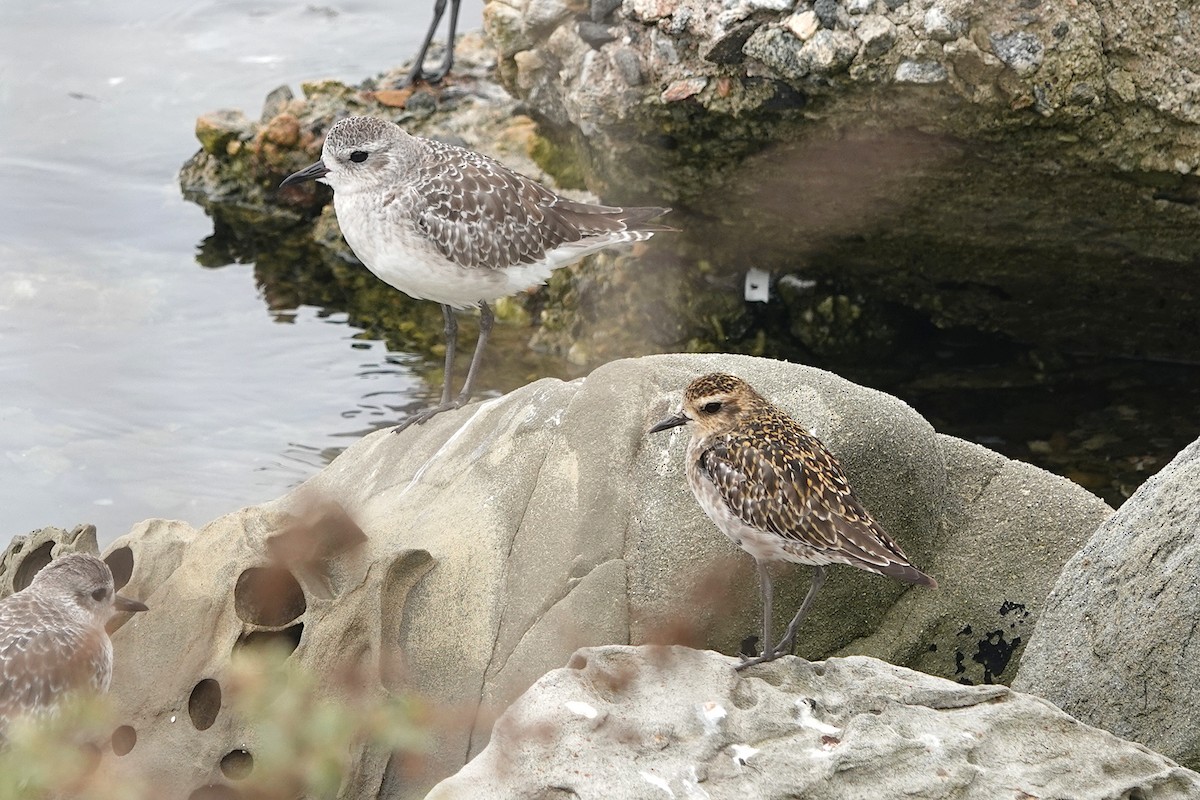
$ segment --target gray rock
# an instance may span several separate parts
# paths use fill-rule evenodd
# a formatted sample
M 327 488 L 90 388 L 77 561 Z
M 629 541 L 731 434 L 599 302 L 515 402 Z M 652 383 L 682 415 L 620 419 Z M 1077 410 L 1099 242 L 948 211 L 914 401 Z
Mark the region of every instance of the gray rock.
M 577 32 L 581 39 L 596 49 L 610 42 L 614 41 L 617 37 L 612 28 L 607 25 L 586 20 L 582 20 L 578 23 Z
M 922 61 L 904 61 L 898 65 L 895 74 L 895 82 L 900 83 L 927 84 L 940 83 L 946 81 L 948 76 L 945 67 L 938 62 Z
M 848 13 L 858 15 L 867 14 L 871 13 L 875 10 L 876 0 L 848 0 L 846 6 Z
M 896 27 L 888 18 L 881 15 L 868 15 L 863 17 L 855 31 L 858 38 L 862 43 L 864 57 L 868 59 L 876 59 L 887 53 L 892 47 L 896 40 Z
M 426 800 L 558 798 L 645 800 L 684 798 L 779 800 L 801 797 L 816 800 L 909 797 L 932 798 L 1200 798 L 1200 775 L 1142 746 L 1082 724 L 1040 699 L 999 687 L 966 687 L 860 656 L 812 663 L 790 658 L 737 674 L 732 658 L 683 648 L 598 647 L 579 650 L 565 667 L 543 676 L 498 719 L 489 746 L 457 774 L 438 784 Z
M 760 22 L 751 20 L 737 24 L 716 39 L 702 54 L 703 59 L 712 63 L 727 65 L 740 64 L 745 58 L 743 48 L 750 37 L 760 26 Z
M 273 118 L 287 109 L 289 103 L 294 99 L 294 95 L 290 87 L 285 84 L 276 88 L 269 93 L 265 99 L 260 119 L 263 124 L 270 122 Z
M 823 27 L 831 30 L 840 27 L 845 27 L 848 16 L 837 0 L 814 0 L 812 7 Z
M 967 32 L 968 26 L 966 20 L 952 15 L 942 4 L 936 3 L 927 10 L 923 20 L 923 26 L 927 34 L 936 41 L 946 42 L 959 38 Z
M 1198 440 L 1139 488 L 1066 565 L 1049 598 L 1037 630 L 1029 644 L 1014 685 L 1047 698 L 1085 722 L 1140 741 L 1185 764 L 1200 767 L 1200 729 L 1196 724 L 1196 709 L 1200 707 L 1200 640 L 1195 635 L 1200 618 L 1200 449 Z
M 631 48 L 622 46 L 613 50 L 610 55 L 611 60 L 624 83 L 631 87 L 641 85 L 644 81 L 639 58 L 636 52 Z
M 599 23 L 608 19 L 616 9 L 620 8 L 621 4 L 621 0 L 590 0 L 589 10 L 589 14 L 591 21 Z
M 827 76 L 845 71 L 858 53 L 859 41 L 851 34 L 845 31 L 837 31 L 822 29 L 805 42 L 800 52 L 800 57 L 807 65 L 809 74 Z
M 745 6 L 749 12 L 771 12 L 780 13 L 790 11 L 796 4 L 796 0 L 743 0 Z
M 1020 75 L 1030 74 L 1038 69 L 1042 64 L 1045 52 L 1045 48 L 1040 38 L 1031 33 L 1019 31 L 1007 34 L 990 34 L 989 39 L 993 51 L 998 58 Z
M 24 534 L 14 535 L 0 557 L 0 598 L 10 595 L 27 587 L 36 573 L 53 559 L 69 553 L 80 552 L 95 555 L 99 554 L 95 525 L 81 524 L 69 531 L 55 527 L 47 527 Z
M 202 731 L 185 716 L 192 690 L 203 680 L 225 681 L 231 653 L 248 637 L 271 638 L 293 647 L 292 659 L 333 679 L 347 668 L 375 665 L 362 691 L 381 698 L 403 686 L 436 707 L 452 709 L 425 759 L 426 771 L 414 773 L 373 748 L 359 753 L 343 791 L 346 797 L 375 796 L 384 777 L 410 795 L 459 769 L 488 739 L 492 719 L 544 673 L 566 662 L 578 647 L 609 644 L 688 643 L 731 653 L 760 627 L 758 590 L 752 561 L 716 530 L 688 491 L 682 468 L 687 434 L 646 435 L 647 428 L 679 403 L 683 387 L 697 375 L 716 370 L 735 371 L 811 427 L 838 456 L 862 499 L 918 565 L 940 580 L 941 588 L 930 592 L 846 567 L 833 570 L 798 638 L 802 656 L 870 655 L 963 681 L 1006 680 L 1061 566 L 1111 510 L 1070 482 L 932 430 L 912 409 L 893 398 L 812 368 L 744 356 L 674 355 L 613 362 L 574 383 L 545 380 L 434 419 L 397 435 L 385 429 L 354 443 L 321 473 L 281 499 L 219 518 L 198 531 L 167 523 L 145 524 L 113 544 L 130 576 L 127 594 L 146 600 L 155 612 L 136 616 L 115 633 L 114 702 L 137 735 L 137 747 L 119 763 L 186 795 L 210 780 L 224 754 L 266 746 L 240 721 L 226 714 Z M 776 629 L 782 629 L 807 588 L 808 570 L 781 566 L 776 572 Z
M 806 76 L 809 70 L 809 63 L 800 57 L 800 49 L 803 44 L 796 36 L 780 27 L 769 25 L 760 28 L 751 35 L 743 49 L 746 56 L 757 60 L 787 80 L 797 81 Z

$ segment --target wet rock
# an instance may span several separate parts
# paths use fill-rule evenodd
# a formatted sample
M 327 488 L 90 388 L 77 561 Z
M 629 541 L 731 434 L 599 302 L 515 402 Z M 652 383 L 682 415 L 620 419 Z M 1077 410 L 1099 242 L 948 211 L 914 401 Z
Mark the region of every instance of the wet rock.
M 301 130 L 300 122 L 294 115 L 284 112 L 271 119 L 261 131 L 262 138 L 266 141 L 283 148 L 293 148 L 300 142 Z
M 502 800 L 557 797 L 690 798 L 780 800 L 799 797 L 824 800 L 876 797 L 1143 797 L 1179 800 L 1200 795 L 1200 775 L 1142 746 L 1080 723 L 1040 699 L 998 687 L 964 687 L 867 658 L 836 658 L 814 663 L 788 658 L 737 674 L 730 658 L 683 648 L 590 647 L 576 652 L 565 666 L 542 677 L 497 720 L 490 744 L 480 755 L 429 793 L 428 800 L 470 800 L 482 796 Z
M 708 85 L 708 79 L 702 77 L 681 80 L 673 83 L 662 93 L 661 98 L 663 102 L 676 102 L 694 96 L 703 90 Z
M 847 32 L 822 29 L 805 42 L 800 52 L 800 59 L 807 64 L 808 72 L 815 75 L 828 76 L 845 70 L 851 63 L 858 51 L 858 42 L 853 35 Z
M 809 63 L 800 57 L 800 49 L 803 43 L 791 32 L 775 26 L 764 26 L 752 34 L 744 48 L 745 55 L 757 60 L 787 80 L 799 81 L 809 73 Z
M 1200 733 L 1195 724 L 1194 709 L 1200 705 L 1200 654 L 1194 634 L 1200 615 L 1200 538 L 1200 444 L 1197 440 L 1139 488 L 1066 565 L 1050 596 L 1041 622 L 1031 640 L 1014 685 L 1048 699 L 1085 722 L 1139 740 L 1190 767 L 1200 766 Z

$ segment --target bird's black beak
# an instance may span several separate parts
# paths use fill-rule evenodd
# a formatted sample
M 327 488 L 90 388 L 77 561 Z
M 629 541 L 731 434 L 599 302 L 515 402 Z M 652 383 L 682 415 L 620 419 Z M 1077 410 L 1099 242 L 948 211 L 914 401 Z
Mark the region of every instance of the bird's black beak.
M 279 188 L 311 180 L 316 180 L 326 175 L 329 171 L 322 161 L 317 162 L 303 169 L 288 176 L 280 183 Z
M 140 612 L 149 610 L 147 606 L 142 602 L 125 597 L 119 594 L 115 594 L 113 598 L 113 603 L 114 607 L 117 611 L 128 612 Z
M 687 424 L 691 420 L 681 412 L 668 417 L 655 424 L 647 433 L 653 433 L 658 432 Z

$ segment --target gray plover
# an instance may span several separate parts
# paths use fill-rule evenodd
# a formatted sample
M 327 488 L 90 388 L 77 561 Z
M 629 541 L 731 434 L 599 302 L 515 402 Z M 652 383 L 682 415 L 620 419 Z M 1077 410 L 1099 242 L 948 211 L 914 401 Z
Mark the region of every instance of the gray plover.
M 834 455 L 814 436 L 783 411 L 762 397 L 746 381 L 728 374 L 716 373 L 697 378 L 686 388 L 681 410 L 650 428 L 651 434 L 694 422 L 686 457 L 687 481 L 700 506 L 725 535 L 755 558 L 763 602 L 763 655 L 743 662 L 739 668 L 772 660 L 793 651 L 796 634 L 826 576 L 828 565 L 845 564 L 910 583 L 936 587 L 934 579 L 912 566 L 905 554 L 857 499 Z M 811 565 L 814 569 L 809 591 L 780 641 L 771 646 L 772 584 L 766 565 L 773 560 Z
M 674 229 L 649 221 L 670 211 L 659 207 L 622 208 L 571 201 L 484 155 L 451 145 L 410 135 L 389 121 L 370 117 L 350 117 L 333 124 L 326 137 L 320 161 L 287 177 L 279 187 L 317 178 L 333 187 L 336 216 L 347 243 L 369 270 L 390 285 L 415 298 L 434 300 L 442 305 L 447 341 L 445 375 L 441 404 L 409 418 L 395 430 L 423 422 L 441 411 L 460 407 L 469 400 L 480 360 L 494 320 L 489 302 L 546 282 L 552 271 L 607 247 L 649 239 L 655 232 Z M 457 330 L 454 310 L 476 305 L 481 311 L 480 334 L 461 393 L 452 401 L 450 387 Z
M 148 610 L 143 603 L 115 594 L 112 573 L 103 560 L 87 554 L 71 553 L 55 559 L 36 575 L 28 587 L 0 601 L 0 739 L 12 719 L 18 716 L 40 716 L 51 712 L 64 695 L 77 691 L 107 692 L 111 680 L 113 653 L 105 625 L 116 611 L 134 612 Z

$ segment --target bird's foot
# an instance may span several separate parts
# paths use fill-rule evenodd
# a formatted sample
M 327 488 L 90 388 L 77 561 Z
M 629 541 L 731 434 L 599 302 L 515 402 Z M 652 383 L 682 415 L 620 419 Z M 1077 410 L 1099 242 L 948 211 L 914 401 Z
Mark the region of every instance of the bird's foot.
M 422 424 L 437 415 L 443 412 L 460 408 L 466 403 L 466 399 L 460 397 L 453 400 L 441 403 L 438 405 L 417 413 L 407 418 L 392 429 L 392 433 L 399 433 L 405 430 L 410 426 Z
M 742 661 L 734 667 L 736 671 L 740 671 L 749 667 L 773 661 L 786 655 L 791 655 L 794 643 L 785 640 L 768 652 L 765 652 L 758 656 L 750 658 L 742 654 Z
M 396 87 L 400 88 L 415 87 L 421 84 L 424 84 L 432 87 L 441 84 L 450 71 L 449 67 L 443 66 L 433 70 L 426 70 L 423 66 L 417 65 L 410 72 L 403 82 Z

